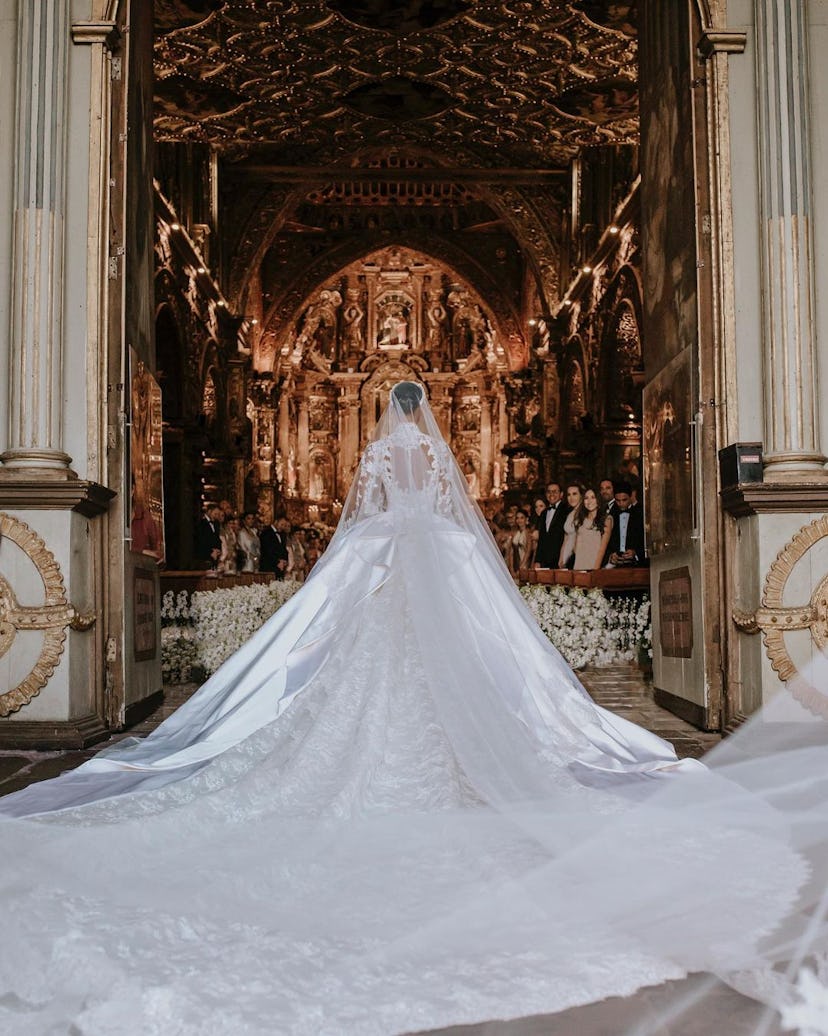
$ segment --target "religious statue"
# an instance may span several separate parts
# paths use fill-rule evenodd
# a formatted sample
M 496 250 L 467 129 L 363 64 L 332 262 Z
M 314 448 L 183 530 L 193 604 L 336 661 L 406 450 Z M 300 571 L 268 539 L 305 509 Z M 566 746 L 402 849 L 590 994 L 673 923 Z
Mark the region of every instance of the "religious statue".
M 312 460 L 309 482 L 309 494 L 312 499 L 321 500 L 326 498 L 328 494 L 327 473 L 326 464 L 324 458 L 317 455 Z
M 362 324 L 364 316 L 364 312 L 360 304 L 360 289 L 348 287 L 346 291 L 346 304 L 343 312 L 344 330 L 344 342 L 347 352 L 358 353 L 362 350 Z
M 442 302 L 440 291 L 429 290 L 427 294 L 427 300 L 426 317 L 428 325 L 426 343 L 426 350 L 433 355 L 438 355 L 442 351 L 445 333 L 445 323 L 447 316 L 447 311 Z
M 387 310 L 381 324 L 381 334 L 379 347 L 405 346 L 407 342 L 407 330 L 408 326 L 404 311 L 399 305 L 394 305 Z

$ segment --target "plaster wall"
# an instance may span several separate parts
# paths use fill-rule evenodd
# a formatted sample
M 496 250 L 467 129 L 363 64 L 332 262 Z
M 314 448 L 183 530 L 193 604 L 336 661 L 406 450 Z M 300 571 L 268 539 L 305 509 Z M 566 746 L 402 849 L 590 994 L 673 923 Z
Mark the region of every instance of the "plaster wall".
M 71 511 L 21 509 L 6 509 L 6 513 L 24 522 L 38 533 L 59 565 L 69 601 L 82 614 L 94 613 L 95 597 L 94 588 L 98 562 L 95 531 L 92 522 Z M 94 629 L 81 632 L 67 629 L 63 652 L 53 675 L 30 703 L 8 717 L 4 722 L 61 721 L 80 719 L 95 713 L 96 675 L 96 634 Z M 12 542 L 4 544 L 1 570 L 22 606 L 36 606 L 44 603 L 43 582 L 30 558 Z M 39 631 L 22 631 L 16 636 L 11 648 L 0 660 L 0 690 L 4 691 L 17 685 L 31 669 L 39 654 L 43 636 Z
M 67 147 L 65 229 L 66 254 L 64 272 L 64 449 L 72 458 L 72 467 L 79 477 L 95 480 L 98 476 L 96 468 L 89 470 L 89 447 L 98 437 L 89 431 L 87 420 L 87 342 L 89 334 L 87 296 L 88 265 L 87 260 L 90 189 L 90 70 L 94 47 L 74 45 L 69 48 L 69 74 L 67 108 Z M 89 4 L 73 4 L 73 18 L 90 17 Z
M 824 289 L 828 280 L 828 192 L 824 189 L 828 178 L 828 108 L 824 102 L 828 95 L 828 61 L 824 60 L 828 52 L 828 0 L 809 0 L 808 7 L 810 48 L 811 104 L 811 148 L 813 175 L 813 243 L 816 287 L 815 308 L 817 343 L 817 365 L 821 452 L 828 457 L 828 292 Z
M 728 5 L 728 28 L 747 31 L 747 44 L 744 53 L 731 55 L 728 62 L 733 225 L 736 369 L 737 373 L 737 398 L 735 402 L 737 415 L 737 442 L 760 442 L 764 440 L 760 247 L 758 222 L 759 204 L 759 181 L 757 127 L 757 110 L 753 0 L 733 0 Z
M 15 87 L 17 56 L 17 0 L 0 0 L 0 400 L 3 404 L 0 414 L 0 454 L 7 448 L 8 442 L 6 403 L 9 391 L 9 372 L 10 294 L 12 253 L 15 111 Z

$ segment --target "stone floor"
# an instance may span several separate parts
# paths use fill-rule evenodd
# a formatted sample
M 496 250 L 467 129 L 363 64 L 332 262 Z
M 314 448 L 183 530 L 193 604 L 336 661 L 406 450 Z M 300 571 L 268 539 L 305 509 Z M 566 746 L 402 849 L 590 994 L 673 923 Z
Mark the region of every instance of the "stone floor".
M 650 685 L 643 680 L 638 670 L 630 666 L 618 666 L 610 668 L 585 670 L 579 674 L 584 684 L 599 704 L 624 717 L 657 733 L 674 744 L 679 756 L 698 758 L 719 741 L 718 735 L 704 733 L 655 704 Z M 88 760 L 101 749 L 127 736 L 143 736 L 150 732 L 195 691 L 196 684 L 168 686 L 163 704 L 141 724 L 83 751 L 47 752 L 0 750 L 0 795 L 8 794 L 34 782 L 51 778 Z
M 628 1000 L 614 999 L 549 1016 L 525 1018 L 513 1021 L 497 1020 L 431 1032 L 427 1036 L 621 1036 L 625 1033 L 648 1036 L 746 1036 L 754 1031 L 761 1012 L 756 1004 L 723 987 L 708 1001 L 704 1019 L 686 1017 L 670 1022 L 660 1021 L 659 1012 L 675 993 L 685 994 L 698 980 L 692 978 L 683 983 L 671 983 L 654 990 L 643 990 Z M 578 675 L 599 704 L 673 742 L 680 757 L 699 757 L 720 741 L 718 735 L 701 732 L 654 703 L 651 687 L 633 667 L 623 666 L 600 670 L 587 670 Z M 84 751 L 48 752 L 0 751 L 0 796 L 32 783 L 52 777 L 83 763 L 103 747 L 127 736 L 146 735 L 193 693 L 197 685 L 181 685 L 167 688 L 165 701 L 144 723 Z M 772 1022 L 765 1036 L 774 1036 L 781 1031 Z

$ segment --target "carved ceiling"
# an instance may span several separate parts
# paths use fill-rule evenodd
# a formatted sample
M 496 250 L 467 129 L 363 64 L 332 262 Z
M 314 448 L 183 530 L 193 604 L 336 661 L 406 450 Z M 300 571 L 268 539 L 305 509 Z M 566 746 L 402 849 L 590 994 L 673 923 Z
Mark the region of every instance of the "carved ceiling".
M 284 165 L 313 165 L 350 161 L 367 147 L 426 150 L 467 167 L 545 169 L 563 168 L 579 147 L 635 141 L 637 134 L 637 52 L 635 0 L 406 0 L 394 4 L 373 0 L 156 0 L 156 133 L 160 140 L 205 142 L 215 146 L 229 158 L 253 157 Z

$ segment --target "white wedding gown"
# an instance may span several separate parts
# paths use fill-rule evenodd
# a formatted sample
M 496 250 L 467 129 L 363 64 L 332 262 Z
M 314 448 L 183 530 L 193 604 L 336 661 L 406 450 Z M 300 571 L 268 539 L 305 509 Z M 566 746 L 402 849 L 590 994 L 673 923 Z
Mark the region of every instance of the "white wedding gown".
M 416 416 L 394 412 L 393 402 L 377 440 L 368 447 L 334 541 L 309 580 L 189 701 L 145 740 L 121 744 L 70 773 L 0 800 L 4 857 L 0 898 L 0 1033 L 76 1032 L 89 1036 L 245 1033 L 382 1036 L 472 1021 L 558 1011 L 703 970 L 758 969 L 757 943 L 790 914 L 808 869 L 787 838 L 788 820 L 741 785 L 677 757 L 661 739 L 597 707 L 532 620 L 465 490 L 465 483 L 424 402 Z

